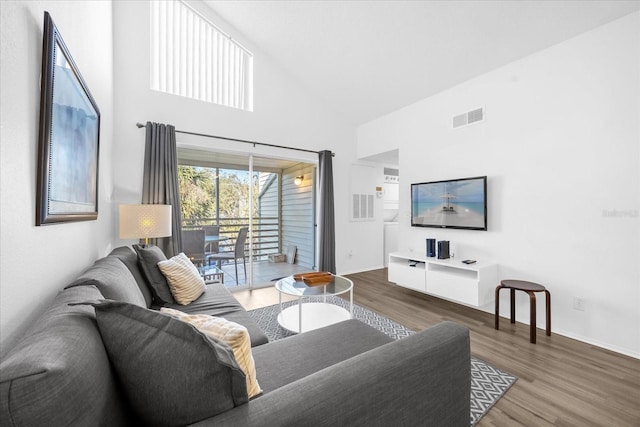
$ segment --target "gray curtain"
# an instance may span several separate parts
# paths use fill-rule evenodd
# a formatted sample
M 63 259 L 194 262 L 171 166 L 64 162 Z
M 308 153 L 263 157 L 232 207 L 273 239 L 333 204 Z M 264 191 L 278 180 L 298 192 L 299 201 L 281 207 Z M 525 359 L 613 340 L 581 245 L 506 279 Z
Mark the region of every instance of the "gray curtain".
M 328 271 L 336 274 L 335 259 L 335 227 L 334 204 L 332 161 L 332 152 L 327 150 L 319 152 L 319 215 L 318 222 L 319 244 L 319 271 Z
M 179 191 L 176 140 L 174 126 L 148 122 L 146 122 L 146 132 L 142 204 L 172 204 L 172 236 L 164 238 L 151 239 L 150 243 L 160 247 L 168 258 L 178 254 L 182 249 L 181 228 L 181 215 Z

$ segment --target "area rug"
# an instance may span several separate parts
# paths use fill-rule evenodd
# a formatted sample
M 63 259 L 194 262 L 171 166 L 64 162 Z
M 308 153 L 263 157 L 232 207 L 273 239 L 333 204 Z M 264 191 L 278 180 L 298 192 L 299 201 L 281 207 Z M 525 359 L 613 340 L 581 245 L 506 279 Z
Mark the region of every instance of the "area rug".
M 517 378 L 471 355 L 471 366 L 470 425 L 474 426 L 515 382 Z M 414 334 L 414 331 L 392 320 L 356 304 L 353 305 L 353 317 L 381 331 L 394 339 L 399 339 Z M 249 316 L 255 320 L 271 341 L 282 339 L 295 334 L 282 328 L 277 321 L 277 315 L 280 311 L 280 306 L 277 304 L 249 311 Z M 348 301 L 338 297 L 330 296 L 326 301 L 348 309 Z M 289 301 L 282 304 L 284 309 L 298 302 L 297 301 Z

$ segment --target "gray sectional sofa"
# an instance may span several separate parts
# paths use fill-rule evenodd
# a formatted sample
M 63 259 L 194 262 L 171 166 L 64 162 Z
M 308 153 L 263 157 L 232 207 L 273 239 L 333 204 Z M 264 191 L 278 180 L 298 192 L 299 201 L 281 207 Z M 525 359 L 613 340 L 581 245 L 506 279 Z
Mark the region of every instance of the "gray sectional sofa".
M 189 313 L 204 313 L 223 317 L 246 326 L 249 331 L 258 380 L 264 393 L 248 401 L 235 400 L 231 407 L 212 416 L 184 418 L 184 422 L 175 421 L 173 414 L 178 410 L 191 415 L 188 405 L 175 408 L 165 404 L 152 409 L 162 422 L 152 424 L 214 426 L 465 426 L 469 425 L 470 367 L 469 335 L 466 328 L 448 321 L 397 341 L 357 320 L 351 320 L 281 340 L 271 342 L 223 285 L 207 285 L 203 295 L 191 304 L 174 308 Z M 0 363 L 0 426 L 112 426 L 145 424 L 131 397 L 131 383 L 116 372 L 96 319 L 97 308 L 87 305 L 69 305 L 106 299 L 117 301 L 139 313 L 152 316 L 165 316 L 148 312 L 158 307 L 144 273 L 140 270 L 137 255 L 131 248 L 121 247 L 99 260 L 76 280 L 59 293 L 51 304 Z M 189 389 L 189 384 L 200 384 L 203 380 L 195 365 L 193 376 L 153 371 L 154 366 L 147 366 L 153 374 L 148 377 L 160 402 L 164 392 L 174 387 Z M 208 393 L 204 401 L 218 398 Z M 141 342 L 155 338 L 140 336 Z M 173 348 L 162 348 L 171 356 Z M 175 359 L 181 362 L 177 347 Z M 145 364 L 153 365 L 152 359 Z

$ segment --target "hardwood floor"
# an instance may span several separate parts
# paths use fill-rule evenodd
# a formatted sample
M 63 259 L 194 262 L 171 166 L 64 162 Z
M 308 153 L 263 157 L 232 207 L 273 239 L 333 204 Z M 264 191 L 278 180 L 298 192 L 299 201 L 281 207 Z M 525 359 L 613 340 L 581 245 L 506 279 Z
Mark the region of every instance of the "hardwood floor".
M 354 281 L 354 302 L 388 317 L 414 330 L 422 330 L 445 320 L 450 320 L 466 325 L 470 330 L 472 354 L 518 377 L 516 383 L 479 422 L 477 426 L 640 426 L 640 360 L 626 356 L 555 334 L 548 338 L 539 328 L 536 345 L 529 342 L 529 326 L 521 323 L 511 324 L 508 319 L 502 318 L 499 331 L 494 330 L 494 318 L 492 314 L 446 301 L 387 283 L 387 269 L 381 269 L 346 276 Z M 279 294 L 273 287 L 258 290 L 239 292 L 234 294 L 246 308 L 250 309 L 277 303 Z

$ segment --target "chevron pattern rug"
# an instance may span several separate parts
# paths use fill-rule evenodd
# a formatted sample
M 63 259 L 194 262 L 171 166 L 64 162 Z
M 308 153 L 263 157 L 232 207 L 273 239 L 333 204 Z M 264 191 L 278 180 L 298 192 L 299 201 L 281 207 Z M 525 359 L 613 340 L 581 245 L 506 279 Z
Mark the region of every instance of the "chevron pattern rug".
M 517 378 L 471 355 L 471 388 L 470 401 L 471 405 L 470 425 L 474 426 L 515 382 Z M 416 332 L 396 322 L 354 303 L 353 310 L 353 317 L 381 331 L 394 339 L 399 339 L 410 335 Z M 285 338 L 294 334 L 282 328 L 276 320 L 281 307 L 278 304 L 249 311 L 248 313 L 262 329 L 271 341 Z M 338 297 L 327 297 L 327 301 L 348 309 L 348 301 Z M 297 301 L 290 301 L 282 304 L 283 309 L 297 303 Z

